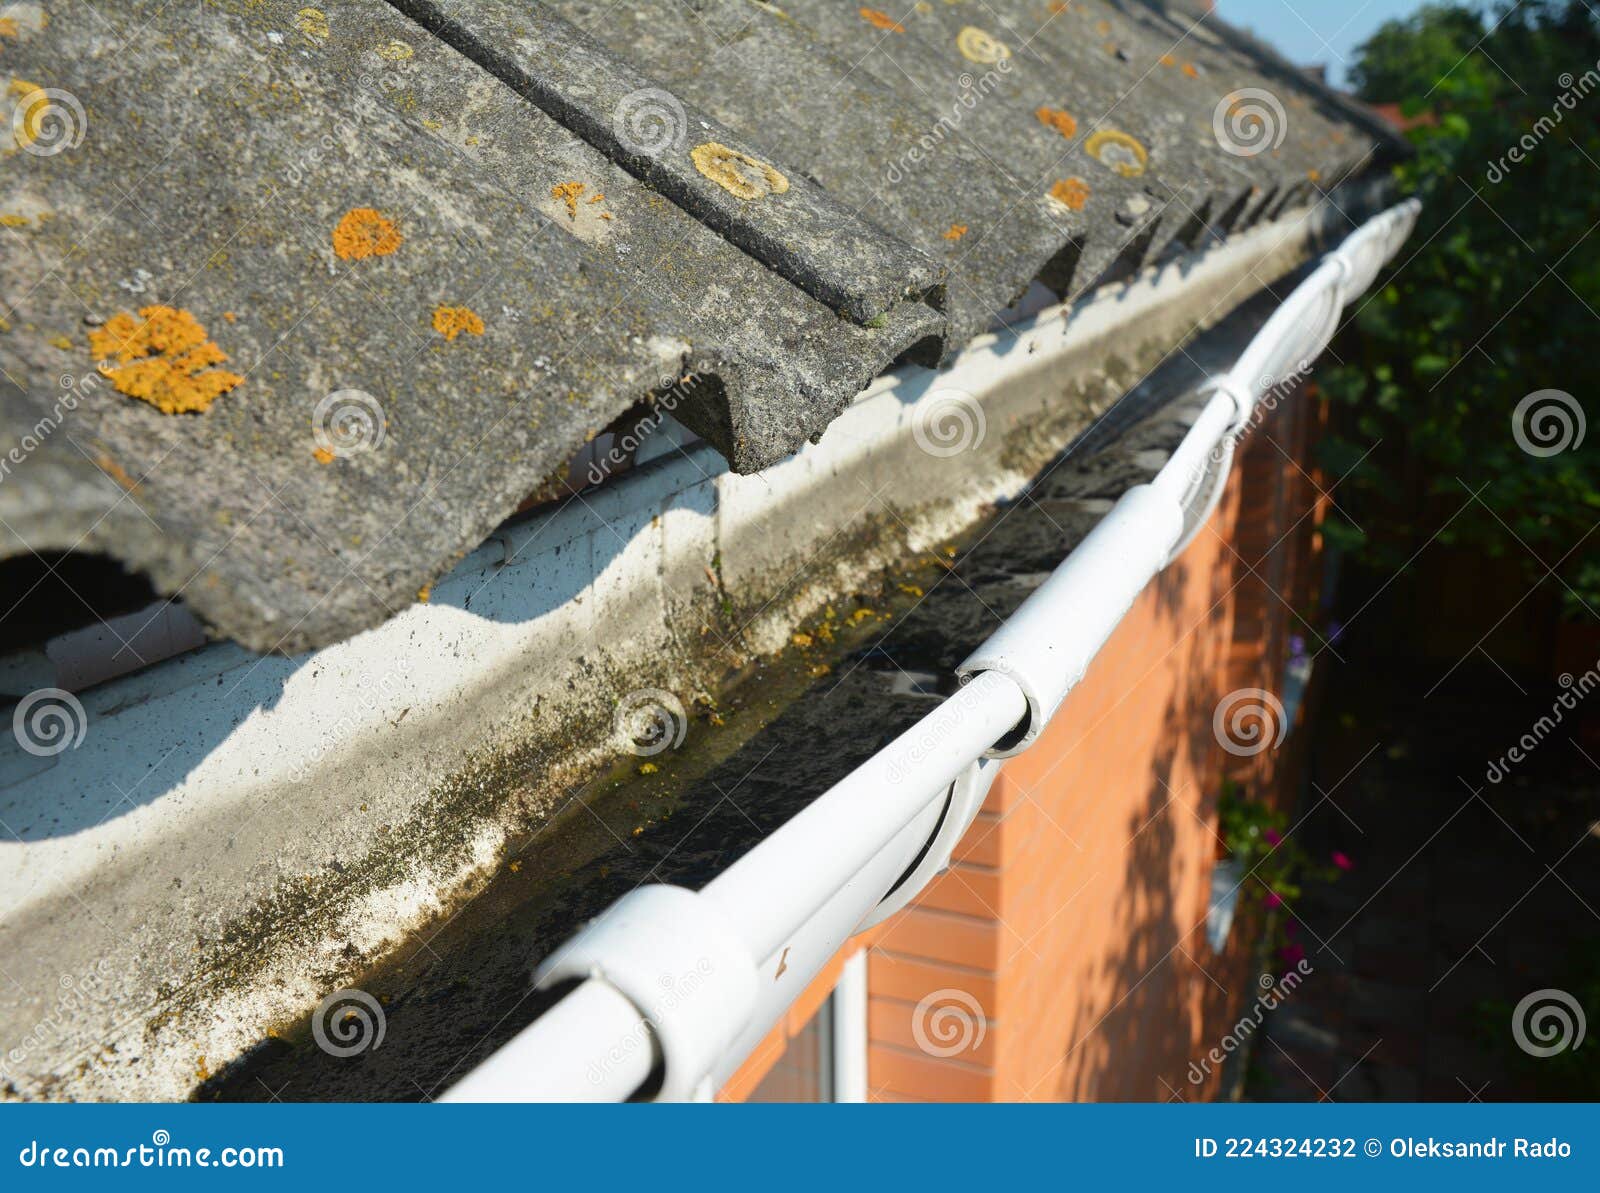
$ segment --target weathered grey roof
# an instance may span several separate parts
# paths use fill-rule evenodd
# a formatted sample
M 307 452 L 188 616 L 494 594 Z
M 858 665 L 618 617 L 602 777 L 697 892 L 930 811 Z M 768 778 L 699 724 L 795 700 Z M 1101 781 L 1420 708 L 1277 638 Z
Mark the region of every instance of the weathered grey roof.
M 492 0 L 346 0 L 323 11 L 289 0 L 219 0 L 206 6 L 45 0 L 10 6 L 0 41 L 0 416 L 16 446 L 0 463 L 0 555 L 73 549 L 113 554 L 186 601 L 217 630 L 257 649 L 295 651 L 337 640 L 397 612 L 620 413 L 689 375 L 701 378 L 674 412 L 745 472 L 763 468 L 819 435 L 864 383 L 907 352 L 932 361 L 983 329 L 1036 278 L 1062 293 L 1266 216 L 1363 166 L 1376 143 L 1308 81 L 1262 76 L 1237 44 L 1138 2 L 941 1 L 876 10 L 828 0 L 556 0 L 536 6 Z M 243 379 L 202 413 L 164 414 L 97 373 L 90 333 L 156 305 L 189 311 Z M 1282 145 L 1247 158 L 1219 147 L 1212 118 L 1231 91 L 1270 88 L 1285 112 Z M 349 213 L 372 208 L 402 237 L 364 258 L 336 254 L 333 233 Z M 483 327 L 445 338 L 436 310 L 469 307 Z M 377 435 L 328 436 L 339 410 L 368 414 Z

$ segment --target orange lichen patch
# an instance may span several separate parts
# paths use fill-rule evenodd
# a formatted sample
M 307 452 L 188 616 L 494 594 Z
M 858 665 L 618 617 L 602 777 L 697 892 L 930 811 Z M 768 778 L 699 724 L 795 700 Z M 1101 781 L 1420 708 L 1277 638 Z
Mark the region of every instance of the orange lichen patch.
M 318 463 L 326 465 L 332 463 L 336 458 L 335 454 L 329 449 L 323 446 L 319 446 L 313 450 L 313 457 Z
M 790 186 L 788 179 L 770 164 L 716 142 L 707 142 L 692 148 L 690 155 L 697 171 L 730 193 L 745 201 L 757 200 L 767 195 L 786 193 Z
M 394 223 L 374 208 L 365 207 L 349 210 L 332 231 L 332 243 L 336 255 L 343 260 L 357 260 L 394 254 L 403 242 L 403 237 Z
M 186 310 L 160 305 L 142 308 L 137 316 L 121 311 L 90 334 L 90 348 L 101 372 L 119 393 L 148 402 L 166 414 L 205 412 L 216 398 L 243 383 L 243 376 L 214 367 L 228 361 L 227 355 L 209 338 L 203 326 Z
M 431 585 L 424 585 L 417 591 L 417 600 L 421 603 L 428 603 L 431 596 Z
M 1310 181 L 1317 182 L 1321 180 L 1321 174 L 1319 170 L 1312 168 L 1307 171 L 1307 176 Z
M 948 230 L 943 234 L 943 238 L 949 241 L 958 241 L 968 232 L 968 226 L 964 224 L 952 224 Z
M 858 10 L 862 19 L 874 27 L 885 31 L 901 33 L 905 32 L 905 27 L 885 13 L 875 9 L 863 7 Z
M 440 306 L 433 311 L 432 324 L 434 330 L 452 342 L 463 333 L 479 336 L 484 334 L 485 326 L 481 317 L 470 308 L 463 306 Z
M 1162 55 L 1158 60 L 1159 64 L 1169 68 L 1175 66 L 1177 63 L 1175 56 L 1170 53 Z
M 1184 63 L 1181 69 L 1183 74 L 1190 78 L 1198 78 L 1200 72 L 1194 63 Z
M 570 181 L 559 184 L 552 188 L 550 193 L 552 198 L 562 201 L 566 204 L 570 218 L 576 219 L 577 213 L 578 200 L 586 188 L 582 182 Z
M 1064 110 L 1042 106 L 1035 110 L 1035 115 L 1041 124 L 1053 129 L 1066 138 L 1070 139 L 1076 134 L 1078 123 L 1075 118 Z
M 229 325 L 236 323 L 238 317 L 236 313 L 231 311 L 224 311 L 222 317 Z
M 604 192 L 598 192 L 588 200 L 589 205 L 596 204 L 604 201 L 605 197 Z
M 968 60 L 983 65 L 993 65 L 1012 56 L 1009 47 L 983 30 L 973 26 L 965 26 L 957 35 L 956 44 L 959 52 Z
M 20 31 L 14 18 L 0 17 L 0 38 L 19 39 Z
M 1064 14 L 1070 11 L 1070 5 L 1069 0 L 1051 0 L 1047 10 L 1053 15 L 1059 15 Z
M 1082 179 L 1074 177 L 1057 181 L 1051 188 L 1048 196 L 1073 211 L 1083 211 L 1090 196 L 1090 188 Z
M 1112 129 L 1102 129 L 1091 135 L 1084 144 L 1085 152 L 1123 177 L 1136 177 L 1144 173 L 1148 164 L 1148 154 L 1141 142 L 1127 133 Z

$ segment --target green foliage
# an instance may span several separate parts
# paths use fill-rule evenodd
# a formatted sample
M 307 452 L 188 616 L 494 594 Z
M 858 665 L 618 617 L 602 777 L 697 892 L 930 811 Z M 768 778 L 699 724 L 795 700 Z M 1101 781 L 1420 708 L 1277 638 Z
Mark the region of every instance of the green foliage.
M 1249 877 L 1240 893 L 1255 901 L 1276 904 L 1271 895 L 1291 907 L 1300 897 L 1304 881 L 1329 882 L 1339 875 L 1337 868 L 1315 863 L 1289 832 L 1286 814 L 1260 801 L 1247 798 L 1232 781 L 1225 781 L 1219 801 L 1220 833 L 1230 854 L 1241 862 Z
M 1529 454 L 1512 435 L 1513 413 L 1526 395 L 1538 390 L 1563 390 L 1595 418 L 1600 336 L 1600 180 L 1600 20 L 1579 0 L 1526 0 L 1484 16 L 1465 5 L 1430 5 L 1408 20 L 1387 23 L 1363 47 L 1355 74 L 1364 98 L 1398 103 L 1419 122 L 1408 134 L 1416 153 L 1396 169 L 1399 187 L 1426 204 L 1418 228 L 1375 294 L 1362 301 L 1335 345 L 1322 381 L 1338 408 L 1339 437 L 1326 445 L 1325 463 L 1342 481 L 1336 495 L 1344 513 L 1327 527 L 1331 542 L 1359 549 L 1369 562 L 1386 570 L 1401 567 L 1429 541 L 1458 546 L 1521 569 L 1532 585 L 1553 568 L 1572 611 L 1600 608 L 1600 568 L 1574 547 L 1600 519 L 1600 456 L 1593 442 L 1549 456 Z

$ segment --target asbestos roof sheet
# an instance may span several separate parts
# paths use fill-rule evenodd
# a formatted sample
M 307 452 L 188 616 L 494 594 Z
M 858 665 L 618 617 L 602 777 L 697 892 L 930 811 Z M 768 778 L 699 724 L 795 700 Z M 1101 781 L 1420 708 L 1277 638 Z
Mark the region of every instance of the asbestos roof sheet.
M 1380 141 L 1338 101 L 1236 38 L 1145 3 L 935 2 L 875 9 L 823 0 L 553 0 L 345 0 L 321 10 L 290 0 L 222 0 L 202 5 L 44 0 L 0 5 L 0 435 L 0 555 L 69 550 L 109 553 L 184 600 L 215 630 L 258 650 L 303 651 L 375 625 L 413 600 L 600 430 L 653 394 L 743 471 L 759 470 L 816 437 L 871 378 L 901 357 L 933 363 L 982 330 L 1037 280 L 1064 296 L 1312 197 L 1371 161 Z M 1228 123 L 1249 102 L 1266 115 L 1266 140 L 1242 154 Z

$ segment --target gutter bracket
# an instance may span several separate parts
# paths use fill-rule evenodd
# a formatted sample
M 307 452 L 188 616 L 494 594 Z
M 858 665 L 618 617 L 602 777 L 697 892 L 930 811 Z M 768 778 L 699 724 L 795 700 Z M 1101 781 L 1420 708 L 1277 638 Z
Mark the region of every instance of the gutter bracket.
M 654 884 L 633 890 L 595 919 L 535 972 L 535 987 L 543 989 L 567 980 L 600 980 L 612 986 L 632 1004 L 659 1048 L 663 1076 L 655 1101 L 690 1102 L 751 1019 L 757 1000 L 757 972 L 750 954 L 711 902 L 684 888 Z
M 1000 769 L 999 760 L 985 757 L 973 761 L 951 786 L 945 814 L 918 862 L 868 915 L 855 931 L 860 932 L 874 927 L 909 905 L 938 874 L 948 869 L 955 848 L 975 820 Z

